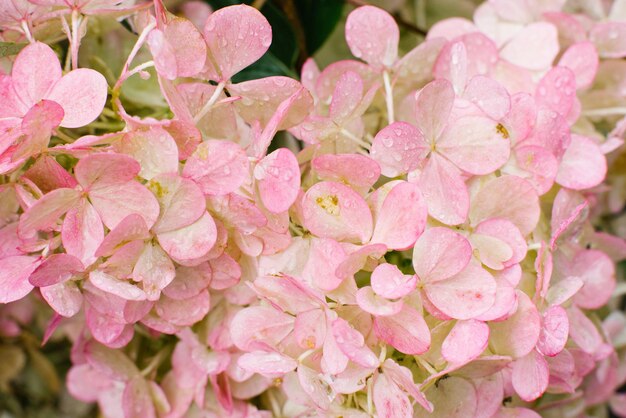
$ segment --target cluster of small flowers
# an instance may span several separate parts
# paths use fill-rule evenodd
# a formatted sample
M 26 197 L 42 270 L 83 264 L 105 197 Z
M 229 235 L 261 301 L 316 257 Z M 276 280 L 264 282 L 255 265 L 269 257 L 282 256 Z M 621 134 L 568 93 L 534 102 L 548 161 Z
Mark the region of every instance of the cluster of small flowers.
M 86 402 L 98 402 L 105 417 L 249 417 L 294 416 L 489 418 L 522 417 L 601 416 L 609 401 L 616 414 L 626 417 L 626 396 L 614 393 L 626 380 L 626 315 L 604 307 L 617 301 L 615 264 L 626 257 L 626 241 L 593 228 L 592 221 L 607 210 L 622 210 L 625 182 L 603 183 L 626 129 L 621 105 L 626 95 L 626 2 L 617 0 L 606 14 L 606 2 L 590 0 L 564 13 L 564 1 L 491 0 L 477 8 L 473 22 L 457 18 L 435 24 L 424 42 L 401 58 L 398 54 L 399 29 L 390 14 L 373 6 L 357 7 L 347 18 L 344 35 L 356 60 L 337 61 L 320 71 L 312 59 L 304 64 L 301 81 L 279 76 L 234 83 L 231 77 L 258 60 L 271 45 L 272 31 L 263 15 L 248 5 L 231 6 L 212 12 L 199 2 L 184 5 L 189 19 L 170 14 L 159 0 L 140 5 L 119 1 L 0 0 L 0 27 L 3 40 L 29 42 L 0 77 L 0 303 L 0 335 L 20 334 L 20 303 L 35 297 L 43 300 L 55 311 L 44 337 L 62 333 L 73 341 L 72 366 L 67 378 L 68 392 Z M 138 37 L 114 86 L 99 71 L 78 67 L 81 39 L 94 18 L 125 17 Z M 120 88 L 134 74 L 146 79 L 152 66 L 173 117 L 161 120 L 130 115 L 124 107 Z M 277 131 L 286 131 L 304 144 L 303 150 L 268 150 Z M 161 349 L 141 368 L 134 340 L 162 340 Z M 35 39 L 54 39 L 55 30 L 70 42 L 64 71 L 53 48 Z M 104 111 L 125 123 L 122 132 L 104 132 L 93 123 Z M 96 130 L 75 140 L 66 133 L 91 124 Z M 140 52 L 148 50 L 152 60 L 132 66 Z

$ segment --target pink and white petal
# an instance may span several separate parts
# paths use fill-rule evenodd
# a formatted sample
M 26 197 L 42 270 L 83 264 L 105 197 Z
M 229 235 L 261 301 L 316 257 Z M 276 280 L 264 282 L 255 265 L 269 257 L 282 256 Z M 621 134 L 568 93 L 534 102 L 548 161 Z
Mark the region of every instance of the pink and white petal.
M 582 89 L 589 87 L 592 83 L 596 75 L 599 63 L 598 53 L 592 42 L 585 41 L 571 45 L 563 54 L 560 59 L 558 65 L 568 68 L 574 73 L 576 80 L 576 89 Z
M 338 347 L 334 337 L 331 332 L 328 332 L 323 344 L 322 351 L 323 355 L 320 362 L 321 370 L 325 373 L 336 375 L 345 371 L 349 363 L 349 359 Z M 330 321 L 327 326 L 327 330 L 331 328 Z
M 341 245 L 335 240 L 324 238 L 313 238 L 311 244 L 308 260 L 302 272 L 302 277 L 309 283 L 324 291 L 330 291 L 336 289 L 341 283 L 343 278 L 338 276 L 336 272 L 340 264 L 348 256 Z
M 595 250 L 582 250 L 574 256 L 573 263 L 571 267 L 574 273 L 583 280 L 583 286 L 576 294 L 573 299 L 575 304 L 584 309 L 598 309 L 603 306 L 609 301 L 616 286 L 615 270 L 615 266 L 609 257 L 601 251 Z
M 493 418 L 541 418 L 541 415 L 534 411 L 530 409 L 518 407 L 514 408 L 508 408 L 502 407 L 498 412 Z
M 155 305 L 155 311 L 161 318 L 176 326 L 191 326 L 197 322 L 201 321 L 209 311 L 210 307 L 210 296 L 208 290 L 204 290 L 191 298 L 180 300 L 175 300 L 163 295 L 159 299 Z
M 364 199 L 352 189 L 342 184 L 334 182 L 320 182 L 311 187 L 305 194 L 302 201 L 303 222 L 305 227 L 318 237 L 336 239 L 334 240 L 361 243 L 368 242 L 372 234 L 373 224 L 371 212 Z
M 554 284 L 551 284 L 547 292 L 544 296 L 547 302 L 551 305 L 562 305 L 577 294 L 577 292 L 581 289 L 585 282 L 581 278 L 574 276 L 570 276 L 561 280 Z
M 371 276 L 371 285 L 374 292 L 383 297 L 389 299 L 394 299 L 403 297 L 407 295 L 415 289 L 417 284 L 417 275 L 405 275 L 394 264 L 383 263 L 376 267 Z
M 438 309 L 445 314 L 456 319 L 468 319 L 473 318 L 484 313 L 494 304 L 497 285 L 491 274 L 482 268 L 470 262 L 461 272 L 450 278 L 434 282 L 430 281 L 425 285 L 424 289 L 430 302 Z
M 566 117 L 572 108 L 576 94 L 576 81 L 574 73 L 570 69 L 566 67 L 557 66 L 548 71 L 539 82 L 535 94 L 535 99 L 538 105 L 542 105 L 560 114 L 561 116 Z
M 463 97 L 478 106 L 486 115 L 495 120 L 499 120 L 505 117 L 511 109 L 511 100 L 509 94 L 505 88 L 492 78 L 481 75 L 477 75 L 470 80 L 463 93 Z
M 83 296 L 75 281 L 67 281 L 62 283 L 58 283 L 50 286 L 40 288 L 41 295 L 55 312 L 64 317 L 71 317 L 77 314 L 81 310 L 83 303 Z
M 551 235 L 550 246 L 553 251 L 556 247 L 560 237 L 564 238 L 571 237 L 578 230 L 582 227 L 582 223 L 587 219 L 589 211 L 589 203 L 585 197 L 581 193 L 564 188 L 562 188 L 557 194 L 554 200 L 551 216 Z
M 417 182 L 427 202 L 429 215 L 441 222 L 447 225 L 457 225 L 463 223 L 467 218 L 469 210 L 469 195 L 465 184 L 458 168 L 447 160 L 436 153 L 432 153 L 419 177 Z
M 106 102 L 108 91 L 108 86 L 106 80 L 103 75 L 93 69 L 79 68 L 68 73 L 55 83 L 51 90 L 45 98 L 56 102 L 64 109 L 64 117 L 61 123 L 61 127 L 71 128 L 75 128 L 84 126 L 92 122 L 99 116 L 103 109 Z
M 316 349 L 321 347 L 326 337 L 326 318 L 323 310 L 319 309 L 311 309 L 311 310 L 300 312 L 296 317 L 294 325 L 294 337 L 301 348 L 306 349 Z
M 504 384 L 502 375 L 499 373 L 495 373 L 482 379 L 476 379 L 474 384 L 476 389 L 477 397 L 477 401 L 476 416 L 473 418 L 493 418 L 502 405 L 502 400 L 504 396 Z
M 114 143 L 114 148 L 117 152 L 129 155 L 135 159 L 140 164 L 141 168 L 138 175 L 147 180 L 150 180 L 157 175 L 165 173 L 178 173 L 178 157 L 179 159 L 178 147 L 173 137 L 165 130 L 157 126 L 153 126 L 146 130 L 138 130 L 132 131 L 124 135 L 121 140 Z
M 383 10 L 373 6 L 363 6 L 356 9 L 350 13 L 346 21 L 346 27 L 345 34 L 347 43 L 353 55 L 365 61 L 377 70 L 387 67 L 391 67 L 395 62 L 397 58 L 399 37 L 399 29 L 393 17 Z
M 94 262 L 98 258 L 94 255 L 104 239 L 104 230 L 102 222 L 98 214 L 91 204 L 84 198 L 77 207 L 74 207 L 67 212 L 62 227 L 61 232 L 62 244 L 68 254 L 73 256 L 80 260 L 84 266 L 88 266 Z
M 280 273 L 280 275 L 270 275 L 257 277 L 253 286 L 258 295 L 269 302 L 274 306 L 288 313 L 295 314 L 317 308 L 323 303 L 313 293 L 296 279 Z
M 550 23 L 544 22 L 536 22 L 525 26 L 512 40 L 505 44 L 500 53 L 501 57 L 514 64 L 530 70 L 544 70 L 550 67 L 559 50 L 558 34 L 555 26 Z
M 517 308 L 517 295 L 514 287 L 507 282 L 502 278 L 496 278 L 497 287 L 494 304 L 484 313 L 474 318 L 478 320 L 483 321 L 506 320 Z
M 306 393 L 316 406 L 322 410 L 326 410 L 330 407 L 329 391 L 331 390 L 323 374 L 319 373 L 315 370 L 314 370 L 301 364 L 298 366 L 297 375 L 300 385 L 305 393 Z
M 422 233 L 426 224 L 427 214 L 427 206 L 424 198 L 418 186 L 408 182 L 401 182 L 393 187 L 386 197 L 377 215 L 373 235 L 370 242 L 385 244 L 389 249 L 404 250 L 413 246 L 418 238 Z
M 333 181 L 346 183 L 350 185 L 356 190 L 363 194 L 367 193 L 374 184 L 378 180 L 381 173 L 381 167 L 372 154 L 372 158 L 358 154 L 324 154 L 315 158 L 311 162 L 311 166 L 321 180 Z
M 278 352 L 253 351 L 243 354 L 238 361 L 238 365 L 245 370 L 251 371 L 269 377 L 275 377 L 283 375 L 291 371 L 295 370 L 298 365 L 296 361 L 289 357 Z
M 244 151 L 238 144 L 227 141 L 209 140 L 200 144 L 192 156 L 188 158 L 183 171 L 183 176 L 189 178 L 197 183 L 206 195 L 224 195 L 234 191 L 247 181 L 249 176 L 248 159 Z
M 365 245 L 352 252 L 340 263 L 335 272 L 337 276 L 343 280 L 353 277 L 358 271 L 364 269 L 367 265 L 372 263 L 372 261 L 380 259 L 388 250 L 386 246 L 382 244 L 368 244 L 370 245 Z M 368 270 L 373 268 L 370 264 Z
M 23 238 L 29 237 L 35 234 L 36 231 L 47 229 L 55 225 L 59 218 L 78 203 L 81 195 L 79 191 L 72 189 L 62 188 L 51 191 L 45 195 L 25 211 L 20 218 L 18 229 L 18 235 Z
M 125 183 L 134 179 L 139 173 L 141 168 L 138 162 L 133 158 L 127 155 L 111 153 L 100 153 L 96 154 L 92 154 L 80 159 L 74 170 L 77 182 L 86 190 L 90 190 L 115 184 Z
M 337 345 L 340 349 L 350 360 L 363 367 L 372 369 L 376 368 L 379 364 L 378 358 L 366 344 L 363 335 L 355 329 L 345 320 L 341 318 L 337 318 L 332 322 L 331 329 Z
M 517 226 L 524 237 L 534 230 L 539 220 L 540 212 L 539 201 L 537 193 L 532 185 L 522 178 L 508 175 L 492 179 L 483 186 L 472 199 L 473 204 L 469 213 L 471 224 L 476 225 L 484 220 L 492 218 L 505 218 Z
M 429 283 L 447 279 L 461 272 L 469 264 L 472 254 L 472 249 L 470 244 L 465 237 L 454 231 L 448 228 L 442 227 L 435 227 L 427 229 L 416 242 L 413 253 L 413 266 L 417 275 L 421 281 Z
M 447 124 L 454 103 L 455 93 L 452 84 L 448 81 L 444 79 L 438 79 L 427 84 L 419 93 L 417 97 L 417 107 L 416 112 L 417 126 L 421 131 L 426 139 L 426 143 L 437 139 Z
M 232 257 L 225 253 L 222 253 L 219 257 L 209 260 L 212 271 L 211 289 L 218 290 L 223 290 L 234 286 L 240 282 L 242 272 L 241 268 L 237 262 Z
M 136 376 L 126 383 L 122 397 L 122 406 L 125 418 L 156 418 L 156 413 L 153 399 L 152 399 L 148 383 L 142 376 Z
M 241 350 L 250 351 L 275 346 L 284 339 L 287 335 L 293 331 L 294 323 L 294 317 L 270 306 L 253 306 L 242 309 L 235 314 L 230 323 L 230 336 L 234 345 Z
M 266 209 L 273 213 L 280 213 L 288 210 L 295 201 L 298 195 L 300 188 L 300 171 L 298 161 L 292 152 L 285 148 L 281 148 L 271 153 L 261 160 L 256 166 L 254 170 L 254 177 L 257 181 L 257 185 L 262 202 Z
M 196 28 L 191 21 L 181 18 L 173 18 L 168 21 L 164 28 L 162 34 L 158 30 L 151 32 L 148 41 L 151 50 L 155 61 L 155 66 L 160 74 L 172 80 L 178 77 L 190 77 L 199 73 L 203 68 L 205 64 L 206 52 L 206 44 L 201 33 Z
M 448 125 L 436 143 L 436 148 L 439 153 L 444 156 L 461 169 L 469 173 L 478 175 L 489 174 L 502 166 L 508 160 L 510 152 L 510 143 L 507 137 L 498 131 L 499 124 L 489 118 L 480 116 L 467 116 L 460 118 Z
M 543 314 L 541 331 L 537 345 L 537 350 L 545 356 L 553 357 L 560 353 L 565 347 L 569 334 L 569 322 L 566 311 L 559 305 L 548 308 Z
M 116 250 L 129 242 L 137 240 L 146 240 L 151 236 L 144 220 L 139 214 L 134 213 L 129 215 L 117 224 L 115 228 L 108 233 L 94 254 L 98 257 L 104 256 L 105 257 L 111 256 Z
M 494 218 L 481 222 L 475 229 L 476 233 L 487 235 L 498 238 L 504 242 L 512 249 L 512 257 L 506 260 L 505 266 L 509 266 L 520 262 L 525 258 L 527 251 L 527 244 L 519 229 L 511 222 L 507 220 L 498 218 Z
M 105 226 L 112 230 L 124 219 L 131 214 L 138 214 L 142 216 L 148 228 L 152 227 L 155 223 L 159 215 L 159 203 L 152 193 L 145 186 L 135 181 L 131 181 L 126 183 L 100 187 L 96 190 L 93 190 L 88 194 L 92 204 L 100 216 Z
M 589 40 L 594 43 L 601 58 L 621 58 L 626 56 L 626 25 L 622 22 L 614 22 L 609 21 L 605 22 L 599 22 L 594 24 L 589 33 Z
M 377 416 L 388 418 L 409 418 L 413 417 L 413 407 L 406 393 L 394 382 L 383 373 L 375 375 L 372 393 L 373 401 L 376 409 Z
M 532 402 L 541 396 L 547 389 L 550 375 L 548 365 L 543 356 L 534 349 L 530 353 L 514 362 L 512 374 L 512 383 L 513 387 L 522 400 L 528 402 Z
M 207 261 L 196 266 L 189 267 L 185 266 L 178 266 L 176 269 L 176 277 L 167 287 L 163 289 L 163 293 L 171 299 L 180 300 L 191 298 L 199 293 L 203 290 L 208 288 L 211 281 L 212 275 L 211 268 Z
M 399 386 L 406 392 L 413 397 L 416 402 L 429 412 L 432 412 L 433 408 L 432 404 L 428 401 L 414 380 L 412 372 L 408 368 L 399 365 L 391 359 L 386 359 L 382 366 L 382 369 L 385 375 Z
M 58 254 L 52 254 L 37 267 L 30 276 L 29 281 L 33 286 L 44 287 L 53 285 L 67 281 L 75 275 L 83 272 L 84 266 L 79 259 L 69 254 L 60 253 Z
M 457 364 L 465 364 L 480 356 L 487 346 L 489 337 L 489 327 L 483 322 L 472 319 L 468 320 L 458 321 L 443 342 L 441 349 L 441 353 L 444 359 L 450 363 Z
M 212 217 L 205 211 L 203 215 L 193 223 L 184 227 L 170 231 L 161 233 L 157 235 L 158 242 L 165 251 L 175 260 L 181 262 L 197 259 L 207 254 L 216 242 L 217 235 L 217 231 L 215 223 Z
M 143 282 L 143 289 L 148 300 L 158 300 L 161 291 L 175 279 L 175 268 L 171 260 L 160 246 L 151 243 L 147 243 L 134 268 L 132 274 L 133 281 Z
M 375 317 L 373 324 L 375 333 L 379 338 L 392 346 L 400 352 L 411 355 L 417 355 L 428 351 L 431 341 L 431 337 L 429 328 L 421 314 L 413 308 L 405 304 L 400 312 L 396 315 L 385 317 Z
M 404 174 L 417 168 L 426 156 L 428 151 L 426 142 L 424 136 L 421 131 L 409 123 L 401 122 L 396 122 L 387 126 L 377 133 L 373 141 L 370 151 L 370 155 L 374 160 L 380 164 L 380 170 L 382 174 L 388 177 L 395 177 L 399 175 Z
M 159 218 L 152 229 L 155 233 L 159 234 L 177 230 L 187 227 L 197 221 L 206 211 L 205 197 L 200 189 L 194 182 L 175 173 L 158 175 L 147 183 L 147 187 L 153 192 L 159 203 Z
M 606 176 L 607 168 L 606 158 L 597 144 L 589 138 L 578 135 L 572 135 L 570 144 L 564 154 L 556 176 L 556 182 L 565 187 L 576 190 L 588 189 L 596 186 L 602 182 Z
M 29 277 L 34 270 L 39 266 L 39 258 L 28 256 L 11 256 L 0 260 L 0 288 L 3 290 L 0 294 L 0 303 L 7 303 L 19 300 L 26 296 L 33 288 L 29 281 Z
M 353 71 L 347 71 L 338 78 L 329 108 L 328 115 L 335 123 L 342 124 L 348 121 L 358 107 L 363 97 L 364 84 L 362 79 L 359 74 Z
M 532 145 L 516 147 L 513 152 L 517 168 L 524 171 L 523 175 L 535 188 L 538 194 L 542 195 L 548 192 L 554 183 L 559 167 L 559 163 L 552 153 L 546 148 Z M 513 169 L 509 171 L 506 166 L 502 170 L 508 173 L 515 174 L 517 170 Z
M 119 297 L 126 300 L 146 300 L 146 294 L 139 288 L 129 282 L 131 281 L 118 279 L 100 270 L 94 270 L 89 275 L 89 281 L 97 288 L 103 291 Z
M 536 345 L 541 331 L 541 318 L 534 304 L 525 293 L 517 290 L 518 306 L 516 312 L 506 320 L 499 322 L 491 322 L 490 344 L 494 352 L 500 355 L 506 355 L 516 358 L 523 357 L 532 351 Z
M 483 264 L 489 268 L 495 270 L 500 270 L 504 268 L 504 263 L 513 256 L 513 250 L 508 244 L 499 238 L 491 235 L 479 233 L 474 233 L 468 238 L 472 244 L 474 256 Z
M 52 87 L 62 76 L 62 70 L 58 58 L 52 49 L 46 44 L 40 42 L 36 42 L 24 48 L 18 55 L 14 62 L 11 75 L 14 90 L 25 106 L 29 108 L 45 97 Z
M 265 17 L 255 8 L 245 5 L 237 5 L 222 8 L 211 14 L 205 24 L 203 34 L 208 47 L 209 56 L 208 65 L 211 78 L 219 82 L 226 82 L 234 75 L 258 60 L 268 49 L 272 41 L 272 32 L 271 27 Z M 217 68 L 211 68 L 214 62 Z M 232 25 L 235 21 L 238 25 Z
M 429 30 L 427 35 L 427 39 L 436 38 L 443 38 L 449 41 L 467 33 L 477 32 L 477 28 L 472 21 L 462 18 L 453 17 L 436 22 Z
M 466 46 L 460 39 L 446 44 L 442 49 L 437 59 L 433 68 L 433 74 L 436 78 L 435 82 L 442 80 L 448 80 L 455 93 L 460 94 L 464 89 L 467 83 L 468 77 L 468 52 Z M 418 116 L 418 127 L 422 128 L 427 137 L 430 137 L 429 133 L 420 125 Z M 443 116 L 450 116 L 445 110 Z M 422 106 L 418 103 L 418 109 Z M 433 135 L 436 132 L 432 131 Z
M 431 80 L 431 76 L 436 59 L 442 49 L 446 43 L 446 40 L 440 37 L 429 38 L 407 53 L 396 63 L 395 68 L 396 73 L 399 79 L 403 83 L 408 83 L 412 87 L 417 88 L 422 86 L 426 83 Z M 432 30 L 429 30 L 429 35 Z
M 28 158 L 43 153 L 47 150 L 50 140 L 55 128 L 57 128 L 63 117 L 63 109 L 55 102 L 48 100 L 42 100 L 30 108 L 23 118 L 21 124 L 21 134 L 24 138 L 18 143 L 10 159 L 14 161 L 24 158 Z M 8 140 L 3 138 L 3 142 Z M 11 140 L 7 145 L 12 142 Z
M 397 314 L 402 309 L 403 303 L 401 300 L 395 301 L 391 301 L 374 293 L 371 286 L 366 286 L 359 289 L 356 294 L 356 301 L 359 307 L 364 311 L 375 316 L 388 316 Z
M 474 385 L 467 380 L 457 376 L 451 376 L 447 378 L 439 380 L 438 385 L 432 385 L 425 393 L 426 397 L 433 403 L 433 412 L 429 413 L 421 410 L 416 410 L 415 418 L 463 418 L 476 415 L 477 395 Z

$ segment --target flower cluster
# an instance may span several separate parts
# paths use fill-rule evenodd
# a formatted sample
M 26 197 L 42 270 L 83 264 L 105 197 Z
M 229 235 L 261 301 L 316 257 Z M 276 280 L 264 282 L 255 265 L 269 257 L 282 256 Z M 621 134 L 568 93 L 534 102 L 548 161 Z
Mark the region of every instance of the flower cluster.
M 42 300 L 53 310 L 44 338 L 68 337 L 73 344 L 67 388 L 75 398 L 98 403 L 104 417 L 421 417 L 472 418 L 600 416 L 609 402 L 615 413 L 626 418 L 626 396 L 615 393 L 626 380 L 626 316 L 615 309 L 625 288 L 617 287 L 616 263 L 626 258 L 626 241 L 596 228 L 604 214 L 622 211 L 626 184 L 622 146 L 626 129 L 626 6 L 617 0 L 608 11 L 604 2 L 490 0 L 476 9 L 473 21 L 453 17 L 433 25 L 423 43 L 399 57 L 399 29 L 392 15 L 371 5 L 357 8 L 346 17 L 345 38 L 355 59 L 338 61 L 321 70 L 311 58 L 303 64 L 301 81 L 279 75 L 235 83 L 232 78 L 264 55 L 272 42 L 272 29 L 262 13 L 244 4 L 213 11 L 201 3 L 186 3 L 187 18 L 170 14 L 160 0 L 145 4 L 114 1 L 0 0 L 0 37 L 27 44 L 0 75 L 0 304 L 0 335 L 20 335 L 20 303 Z M 122 42 L 118 32 L 107 33 L 102 22 L 124 17 L 137 36 L 122 44 L 128 55 L 117 76 L 95 70 L 107 58 L 84 54 L 86 35 L 95 20 L 105 42 Z M 160 114 L 128 104 L 130 82 L 152 88 Z M 282 130 L 299 146 L 277 149 L 272 139 Z M 69 40 L 64 66 L 51 45 L 61 38 Z M 608 166 L 616 169 L 606 183 Z

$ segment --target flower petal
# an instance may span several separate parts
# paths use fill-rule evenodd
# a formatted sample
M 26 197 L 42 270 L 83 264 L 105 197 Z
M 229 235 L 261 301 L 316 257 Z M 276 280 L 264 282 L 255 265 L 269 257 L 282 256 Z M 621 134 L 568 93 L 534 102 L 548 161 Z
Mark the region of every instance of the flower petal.
M 353 55 L 364 60 L 373 67 L 377 69 L 385 67 L 391 67 L 397 59 L 397 55 L 399 38 L 399 29 L 394 19 L 385 11 L 373 6 L 363 6 L 356 9 L 350 13 L 346 21 L 346 28 L 345 33 L 347 43 Z

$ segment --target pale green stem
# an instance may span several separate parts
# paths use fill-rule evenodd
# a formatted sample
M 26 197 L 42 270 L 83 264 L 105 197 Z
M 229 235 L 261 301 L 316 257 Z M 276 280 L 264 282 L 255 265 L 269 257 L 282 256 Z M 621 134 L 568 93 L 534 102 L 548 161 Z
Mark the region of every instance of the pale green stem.
M 220 96 L 225 86 L 225 82 L 220 82 L 215 89 L 212 96 L 210 98 L 196 115 L 194 118 L 194 122 L 197 123 L 209 112 Z
M 390 124 L 394 123 L 395 119 L 394 115 L 393 92 L 392 88 L 389 74 L 386 69 L 383 73 L 383 78 L 385 90 L 385 96 L 387 109 L 388 123 Z

